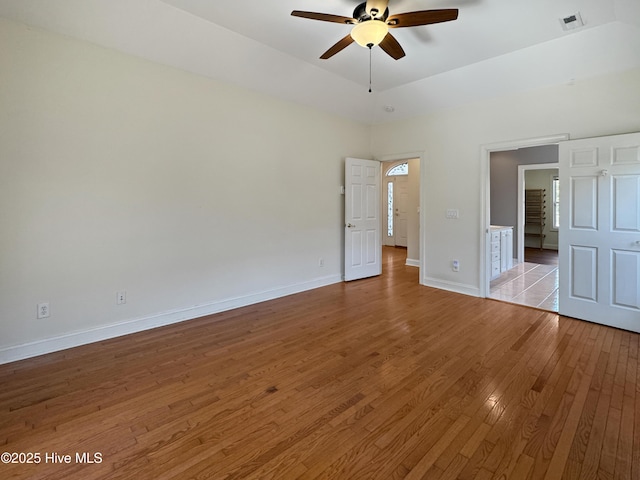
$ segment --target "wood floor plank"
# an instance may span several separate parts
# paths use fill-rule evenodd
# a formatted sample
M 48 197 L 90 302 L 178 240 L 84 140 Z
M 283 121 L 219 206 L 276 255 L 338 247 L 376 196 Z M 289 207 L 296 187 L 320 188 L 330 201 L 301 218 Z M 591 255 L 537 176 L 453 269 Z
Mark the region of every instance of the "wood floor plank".
M 632 474 L 631 470 L 632 462 L 633 435 L 634 417 L 635 416 L 634 407 L 635 398 L 625 394 L 623 402 L 623 407 L 619 435 L 619 440 L 617 448 L 617 454 L 615 464 L 615 468 L 613 477 L 616 479 L 630 479 Z
M 634 430 L 632 442 L 633 443 L 632 452 L 632 474 L 631 476 L 632 480 L 640 480 L 640 405 L 640 368 L 636 368 L 635 400 L 634 417 Z
M 468 462 L 468 458 L 461 454 L 457 454 L 449 463 L 446 469 L 442 471 L 442 474 L 439 480 L 455 480 L 462 471 Z M 435 465 L 433 466 L 441 470 L 443 469 Z
M 0 366 L 0 450 L 8 452 L 102 453 L 102 463 L 0 463 L 0 477 L 21 480 L 179 480 L 187 478 L 248 479 L 479 479 L 640 479 L 640 335 L 532 309 L 419 286 L 417 269 L 405 265 L 406 250 L 385 247 L 383 276 L 334 285 L 198 319 Z
M 494 446 L 490 441 L 483 440 L 460 473 L 457 479 L 464 480 L 474 480 L 480 478 L 492 478 L 493 473 L 482 468 L 483 463 L 490 454 Z
M 589 479 L 590 478 L 597 478 L 597 472 L 605 438 L 605 430 L 608 417 L 610 401 L 610 395 L 600 393 L 596 409 L 595 416 L 591 430 L 581 470 L 581 478 Z
M 546 479 L 551 480 L 561 477 L 568 460 L 573 442 L 580 423 L 589 392 L 589 390 L 601 348 L 604 341 L 604 335 L 602 335 L 594 342 L 588 343 L 593 348 L 585 348 L 586 357 L 577 366 L 574 377 L 576 380 L 577 388 L 565 423 L 562 429 L 551 460 L 545 476 Z M 567 392 L 572 392 L 570 387 Z M 591 336 L 589 340 L 595 340 Z
M 410 471 L 409 473 L 405 478 L 410 480 L 422 479 L 435 463 L 438 458 L 455 438 L 464 428 L 470 419 L 465 416 L 460 416 L 451 426 L 439 439 L 434 445 L 418 462 Z

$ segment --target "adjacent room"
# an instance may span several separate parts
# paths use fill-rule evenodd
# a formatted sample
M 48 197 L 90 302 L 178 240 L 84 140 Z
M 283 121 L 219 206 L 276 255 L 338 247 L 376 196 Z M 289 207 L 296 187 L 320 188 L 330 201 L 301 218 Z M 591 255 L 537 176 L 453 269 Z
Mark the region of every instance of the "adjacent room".
M 556 2 L 289 0 L 275 2 L 176 0 L 0 0 L 0 429 L 0 478 L 47 479 L 481 479 L 640 478 L 640 284 L 640 4 L 635 0 Z M 532 191 L 545 192 L 535 204 Z
M 556 144 L 508 151 L 492 152 L 490 163 L 490 178 L 491 202 L 492 268 L 490 274 L 490 298 L 558 312 L 558 290 L 559 284 L 558 259 L 559 197 L 558 149 Z

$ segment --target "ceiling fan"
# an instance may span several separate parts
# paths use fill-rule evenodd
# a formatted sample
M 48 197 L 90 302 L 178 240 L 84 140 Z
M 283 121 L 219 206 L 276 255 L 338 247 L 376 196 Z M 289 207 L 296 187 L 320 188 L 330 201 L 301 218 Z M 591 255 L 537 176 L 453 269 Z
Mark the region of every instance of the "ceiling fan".
M 441 9 L 418 11 L 395 14 L 390 16 L 388 6 L 389 0 L 369 0 L 358 5 L 353 12 L 353 17 L 347 17 L 329 14 L 294 10 L 291 14 L 293 16 L 323 21 L 353 25 L 351 32 L 326 51 L 320 58 L 327 59 L 338 53 L 355 41 L 361 46 L 371 48 L 378 45 L 389 55 L 396 60 L 405 56 L 405 52 L 398 42 L 389 31 L 389 28 L 413 27 L 456 20 L 458 16 L 458 9 Z

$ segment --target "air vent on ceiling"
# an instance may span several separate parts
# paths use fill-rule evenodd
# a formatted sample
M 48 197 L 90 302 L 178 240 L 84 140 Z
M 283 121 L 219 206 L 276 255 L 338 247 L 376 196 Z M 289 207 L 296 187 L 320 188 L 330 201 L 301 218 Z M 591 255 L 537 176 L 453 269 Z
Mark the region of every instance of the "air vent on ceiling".
M 583 27 L 584 25 L 580 12 L 577 12 L 573 14 L 559 19 L 559 21 L 563 29 L 563 30 L 567 31 Z

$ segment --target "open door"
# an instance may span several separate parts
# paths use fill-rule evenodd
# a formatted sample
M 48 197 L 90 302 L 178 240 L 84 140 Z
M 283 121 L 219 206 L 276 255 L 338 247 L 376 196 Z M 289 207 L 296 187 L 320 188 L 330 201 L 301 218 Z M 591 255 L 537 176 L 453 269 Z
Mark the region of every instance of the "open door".
M 381 208 L 380 195 L 380 162 L 376 161 L 352 158 L 347 158 L 345 165 L 345 238 L 344 250 L 345 264 L 345 280 L 348 281 L 382 274 L 381 218 L 380 213 Z
M 383 208 L 382 212 L 383 224 L 387 226 L 383 230 L 383 245 L 393 246 L 408 247 L 408 226 L 409 184 L 407 175 L 386 177 L 384 184 L 385 187 L 381 193 L 383 197 L 382 202 Z M 387 211 L 383 210 L 386 203 Z
M 560 142 L 560 217 L 559 244 L 561 260 L 559 267 L 559 314 L 633 331 L 640 332 L 640 133 Z
M 394 224 L 395 222 L 394 233 L 395 239 L 394 243 L 396 246 L 407 247 L 408 245 L 408 206 L 409 202 L 408 197 L 408 176 L 397 176 L 394 181 Z

